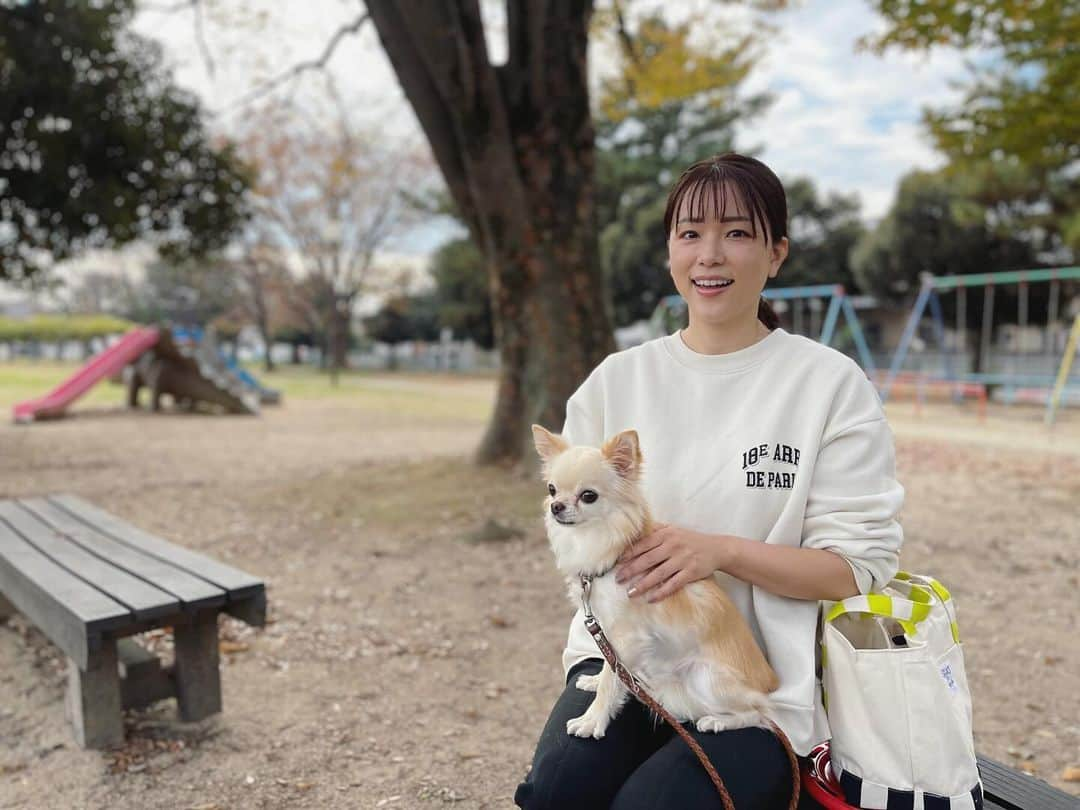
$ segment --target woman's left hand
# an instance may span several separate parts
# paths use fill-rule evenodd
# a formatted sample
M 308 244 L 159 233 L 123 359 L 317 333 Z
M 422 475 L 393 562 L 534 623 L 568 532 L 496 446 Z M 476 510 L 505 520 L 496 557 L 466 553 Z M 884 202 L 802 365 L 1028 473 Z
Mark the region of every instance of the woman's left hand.
M 654 531 L 636 542 L 622 555 L 616 569 L 616 581 L 632 583 L 628 593 L 635 598 L 644 595 L 648 601 L 655 602 L 668 597 L 689 583 L 711 576 L 719 568 L 724 537 L 664 524 L 656 524 Z

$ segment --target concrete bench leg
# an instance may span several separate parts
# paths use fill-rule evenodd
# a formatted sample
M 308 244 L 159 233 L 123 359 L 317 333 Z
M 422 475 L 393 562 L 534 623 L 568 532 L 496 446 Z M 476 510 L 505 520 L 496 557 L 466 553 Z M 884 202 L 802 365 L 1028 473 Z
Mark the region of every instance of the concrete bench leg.
M 217 621 L 215 610 L 196 615 L 192 623 L 174 625 L 175 655 L 174 677 L 179 711 L 181 719 L 189 722 L 201 720 L 222 710 Z
M 68 683 L 66 701 L 66 712 L 77 742 L 81 747 L 96 749 L 122 744 L 124 737 L 116 641 L 112 639 L 103 639 L 101 649 L 91 653 L 87 671 L 80 671 L 79 666 L 69 659 L 68 664 Z
M 5 621 L 16 612 L 14 606 L 2 595 L 0 595 L 0 623 Z

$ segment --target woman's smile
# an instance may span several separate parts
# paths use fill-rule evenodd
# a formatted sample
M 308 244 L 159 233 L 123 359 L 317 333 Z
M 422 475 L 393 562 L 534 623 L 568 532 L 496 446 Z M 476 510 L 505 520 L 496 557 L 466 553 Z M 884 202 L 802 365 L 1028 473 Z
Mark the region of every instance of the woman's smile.
M 714 297 L 722 294 L 730 287 L 734 284 L 734 279 L 711 276 L 692 277 L 691 283 L 696 293 L 704 297 Z

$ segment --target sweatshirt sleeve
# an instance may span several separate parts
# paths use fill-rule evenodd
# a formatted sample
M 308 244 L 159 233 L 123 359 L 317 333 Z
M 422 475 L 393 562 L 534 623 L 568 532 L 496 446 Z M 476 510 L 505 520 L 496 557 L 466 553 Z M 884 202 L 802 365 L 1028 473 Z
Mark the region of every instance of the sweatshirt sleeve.
M 567 401 L 565 420 L 561 434 L 571 445 L 587 445 L 597 447 L 601 446 L 605 440 L 602 412 L 602 394 L 599 376 L 595 371 Z
M 896 518 L 904 500 L 904 491 L 895 478 L 895 455 L 892 434 L 872 388 L 867 382 L 856 397 L 860 401 L 853 411 L 863 418 L 844 425 L 824 437 L 815 465 L 803 524 L 802 547 L 830 550 L 842 556 L 852 568 L 860 594 L 883 588 L 898 570 L 902 530 Z M 867 390 L 873 401 L 866 402 Z

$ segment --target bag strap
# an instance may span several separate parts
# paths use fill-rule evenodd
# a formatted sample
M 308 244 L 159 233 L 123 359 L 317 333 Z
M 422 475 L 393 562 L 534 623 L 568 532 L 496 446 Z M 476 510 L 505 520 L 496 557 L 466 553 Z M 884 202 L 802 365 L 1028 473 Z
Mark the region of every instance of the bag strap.
M 908 592 L 913 594 L 916 588 L 938 600 L 944 609 L 949 619 L 951 632 L 955 643 L 960 643 L 960 635 L 956 607 L 949 591 L 942 583 L 932 577 L 903 571 L 898 571 L 891 584 L 896 585 L 907 584 L 912 590 Z
M 872 593 L 848 598 L 832 605 L 825 614 L 824 619 L 825 623 L 830 623 L 840 616 L 848 614 L 867 614 L 889 618 L 896 620 L 908 635 L 915 635 L 918 624 L 930 616 L 931 605 L 925 602 L 879 593 Z

